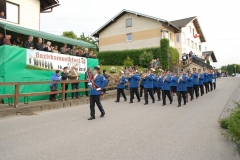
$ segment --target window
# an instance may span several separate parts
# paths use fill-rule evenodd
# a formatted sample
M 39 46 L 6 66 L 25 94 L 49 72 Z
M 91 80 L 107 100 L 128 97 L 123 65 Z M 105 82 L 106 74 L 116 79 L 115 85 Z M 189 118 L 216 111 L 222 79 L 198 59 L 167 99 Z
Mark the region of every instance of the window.
M 19 23 L 19 5 L 12 3 L 4 1 L 2 1 L 0 0 L 0 12 L 3 12 L 4 15 L 3 16 L 2 14 L 0 19 L 3 18 L 1 19 L 6 19 L 6 21 L 14 22 L 15 23 Z
M 197 51 L 198 50 L 197 47 L 197 43 L 195 43 L 195 50 Z
M 132 40 L 132 33 L 128 33 L 126 36 L 126 42 L 131 42 Z
M 199 45 L 199 51 L 201 51 L 201 45 Z
M 190 46 L 190 39 L 187 39 L 187 44 L 189 48 Z
M 130 18 L 128 19 L 126 19 L 126 27 L 132 27 L 132 19 Z
M 185 45 L 186 41 L 185 32 L 184 34 L 183 32 L 183 42 Z
M 191 46 L 194 50 L 194 43 L 195 42 L 191 41 Z
M 193 30 L 193 37 L 194 35 L 194 28 Z
M 180 42 L 180 34 L 176 34 L 176 42 Z
M 172 33 L 170 33 L 170 41 L 172 41 Z
M 189 26 L 190 32 L 191 34 L 191 26 Z

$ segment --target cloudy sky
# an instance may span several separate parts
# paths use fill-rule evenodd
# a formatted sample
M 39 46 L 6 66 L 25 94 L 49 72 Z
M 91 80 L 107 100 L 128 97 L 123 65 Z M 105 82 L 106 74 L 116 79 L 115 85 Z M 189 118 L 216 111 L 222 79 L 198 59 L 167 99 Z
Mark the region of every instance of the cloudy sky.
M 219 67 L 223 65 L 234 63 L 240 64 L 240 14 L 239 10 L 240 2 L 239 0 L 233 0 L 229 1 L 223 0 L 203 0 L 199 1 L 189 0 L 170 0 L 172 1 L 154 0 L 141 1 L 131 0 L 122 0 L 118 1 L 114 0 L 59 0 L 61 5 L 54 9 L 52 13 L 47 13 L 41 14 L 41 30 L 55 34 L 61 35 L 63 31 L 74 31 L 78 36 L 83 32 L 87 35 L 91 34 L 123 9 L 126 9 L 161 18 L 169 21 L 179 19 L 195 16 L 197 16 L 204 34 L 207 42 L 203 44 L 203 50 L 206 46 L 208 50 L 213 50 L 219 63 L 214 64 L 215 67 Z

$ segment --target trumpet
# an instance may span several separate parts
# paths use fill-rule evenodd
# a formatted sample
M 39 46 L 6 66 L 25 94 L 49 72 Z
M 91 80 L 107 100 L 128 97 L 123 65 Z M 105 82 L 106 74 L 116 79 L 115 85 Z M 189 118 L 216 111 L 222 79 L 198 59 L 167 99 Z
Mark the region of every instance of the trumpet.
M 122 75 L 119 75 L 115 81 L 116 82 L 118 83 L 116 84 L 120 84 L 121 83 Z
M 168 76 L 164 76 L 162 83 L 162 85 L 165 81 L 167 77 Z

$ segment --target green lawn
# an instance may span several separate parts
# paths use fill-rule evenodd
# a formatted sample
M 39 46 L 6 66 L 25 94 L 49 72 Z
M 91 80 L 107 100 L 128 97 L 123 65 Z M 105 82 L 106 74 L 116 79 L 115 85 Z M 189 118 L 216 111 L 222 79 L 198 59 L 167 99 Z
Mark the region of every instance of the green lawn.
M 112 67 L 116 67 L 118 72 L 121 68 L 122 67 L 124 66 L 109 65 L 100 65 L 101 69 L 101 73 L 103 70 L 104 69 L 106 69 L 109 74 L 109 68 Z M 140 66 L 138 68 L 140 69 L 138 70 L 139 72 L 147 69 L 145 68 L 144 68 Z

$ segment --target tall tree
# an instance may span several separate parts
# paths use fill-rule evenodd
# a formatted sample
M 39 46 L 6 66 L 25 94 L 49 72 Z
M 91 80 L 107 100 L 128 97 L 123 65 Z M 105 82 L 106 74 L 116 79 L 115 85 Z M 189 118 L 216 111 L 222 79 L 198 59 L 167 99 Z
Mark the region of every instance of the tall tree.
M 77 39 L 77 35 L 72 31 L 66 31 L 64 32 L 63 32 L 62 36 L 74 39 Z
M 85 34 L 83 33 L 80 35 L 81 36 L 76 39 L 81 40 L 95 45 L 97 50 L 98 50 L 98 46 L 97 41 L 93 39 L 93 38 L 89 36 L 85 36 Z
M 169 68 L 169 40 L 165 38 L 163 38 L 162 40 L 161 38 L 160 45 L 160 62 L 163 70 L 165 70 Z

